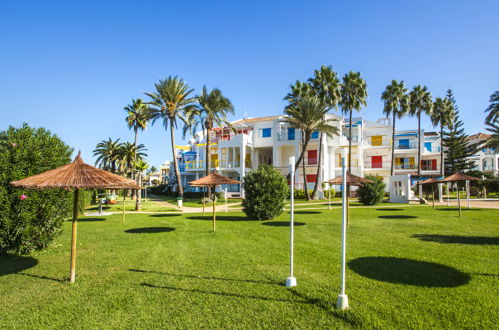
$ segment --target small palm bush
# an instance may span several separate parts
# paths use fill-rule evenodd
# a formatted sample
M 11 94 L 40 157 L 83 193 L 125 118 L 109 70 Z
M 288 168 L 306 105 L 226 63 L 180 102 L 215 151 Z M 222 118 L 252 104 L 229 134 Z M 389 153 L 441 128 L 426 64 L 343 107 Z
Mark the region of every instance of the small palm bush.
M 261 220 L 269 220 L 280 215 L 283 211 L 286 199 L 289 193 L 289 189 L 287 185 L 286 179 L 280 172 L 270 165 L 260 165 L 259 168 L 248 173 L 245 178 L 243 184 L 245 191 L 245 198 L 243 201 L 243 210 L 247 216 Z
M 363 185 L 358 188 L 357 192 L 359 201 L 365 205 L 374 205 L 378 204 L 382 202 L 385 194 L 385 189 L 386 185 L 383 181 L 382 177 L 373 175 L 368 175 L 364 178 L 374 181 L 372 183 L 368 183 Z

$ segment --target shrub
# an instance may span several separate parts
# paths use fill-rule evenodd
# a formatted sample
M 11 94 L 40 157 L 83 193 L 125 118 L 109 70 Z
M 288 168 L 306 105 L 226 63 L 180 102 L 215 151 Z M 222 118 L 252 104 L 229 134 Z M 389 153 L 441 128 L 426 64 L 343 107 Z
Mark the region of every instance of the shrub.
M 287 185 L 286 179 L 280 172 L 270 165 L 260 165 L 258 169 L 252 171 L 247 174 L 244 179 L 243 186 L 245 190 L 245 198 L 243 201 L 243 210 L 247 216 L 261 220 L 269 220 L 281 214 L 285 205 L 285 201 L 289 193 L 289 189 Z
M 330 194 L 332 199 L 334 196 L 335 198 L 336 193 L 335 189 L 331 188 L 329 189 L 330 190 L 324 189 L 323 193 L 324 191 L 324 198 L 328 199 Z
M 70 216 L 72 208 L 72 201 L 70 193 L 61 189 L 40 190 L 40 191 L 15 188 L 9 185 L 11 181 L 17 180 L 61 166 L 70 162 L 72 149 L 56 136 L 42 128 L 34 129 L 25 124 L 19 128 L 10 127 L 5 131 L 0 131 L 0 254 L 8 253 L 27 254 L 33 251 L 42 249 L 49 245 L 60 232 L 64 219 Z M 26 195 L 25 199 L 21 201 L 20 195 Z
M 357 189 L 357 194 L 359 201 L 365 205 L 374 205 L 378 204 L 382 202 L 385 194 L 385 188 L 386 186 L 384 182 L 382 177 L 373 175 L 368 175 L 364 178 L 374 181 L 372 183 L 368 183 L 361 186 Z
M 306 197 L 305 190 L 301 189 L 295 189 L 294 192 L 294 198 L 297 199 L 306 199 Z M 313 191 L 311 190 L 309 190 L 309 196 L 311 196 Z

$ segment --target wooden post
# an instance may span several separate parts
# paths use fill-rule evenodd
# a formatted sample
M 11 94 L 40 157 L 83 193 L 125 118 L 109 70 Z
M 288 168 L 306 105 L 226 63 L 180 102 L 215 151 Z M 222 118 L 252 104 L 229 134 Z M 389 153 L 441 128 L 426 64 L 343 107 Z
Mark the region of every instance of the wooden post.
M 126 198 L 125 189 L 123 192 L 123 203 L 122 218 L 122 222 L 124 222 L 125 218 L 125 196 Z
M 462 217 L 461 209 L 460 194 L 459 185 L 457 182 L 456 186 L 457 184 L 457 193 L 458 205 L 459 213 L 459 217 Z
M 78 209 L 78 205 L 79 189 L 74 189 L 73 210 L 72 231 L 71 248 L 70 271 L 70 281 L 71 283 L 75 282 L 75 278 L 76 258 L 76 247 L 77 229 Z
M 331 185 L 332 184 L 328 183 L 328 189 L 329 187 L 328 194 L 328 198 L 329 210 L 331 210 Z
M 433 206 L 433 210 L 435 210 L 435 199 L 434 188 L 434 184 L 432 184 L 432 196 Z
M 213 232 L 217 231 L 216 230 L 216 221 L 215 204 L 215 195 L 214 190 L 216 189 L 213 189 L 213 197 L 212 195 L 213 201 Z

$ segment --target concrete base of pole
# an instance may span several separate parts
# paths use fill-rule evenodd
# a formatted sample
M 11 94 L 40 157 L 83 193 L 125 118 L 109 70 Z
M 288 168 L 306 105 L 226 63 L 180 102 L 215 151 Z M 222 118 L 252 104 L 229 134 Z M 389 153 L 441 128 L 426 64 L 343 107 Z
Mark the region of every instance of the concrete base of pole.
M 296 287 L 297 285 L 297 281 L 295 277 L 288 277 L 286 280 L 286 287 Z
M 340 294 L 337 299 L 336 306 L 336 308 L 341 310 L 345 310 L 349 308 L 348 301 L 348 296 L 345 294 Z

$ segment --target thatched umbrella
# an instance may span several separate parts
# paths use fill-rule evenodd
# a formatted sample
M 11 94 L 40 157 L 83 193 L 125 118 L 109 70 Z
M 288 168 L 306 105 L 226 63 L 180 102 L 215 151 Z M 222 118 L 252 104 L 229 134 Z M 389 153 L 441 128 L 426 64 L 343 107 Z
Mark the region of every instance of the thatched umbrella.
M 349 185 L 360 186 L 366 183 L 371 183 L 374 181 L 358 176 L 357 176 L 347 172 L 346 175 L 346 185 L 343 185 L 343 178 L 340 176 L 337 177 L 327 181 L 325 182 L 327 183 L 335 185 L 342 185 L 344 190 L 348 184 Z M 349 198 L 348 193 L 346 198 L 347 202 L 347 226 L 349 223 Z
M 439 181 L 442 182 L 450 182 L 469 181 L 478 181 L 481 179 L 479 178 L 467 175 L 462 173 L 457 172 Z M 461 210 L 460 195 L 459 186 L 457 186 L 458 207 L 459 211 L 459 216 L 461 217 L 462 215 Z
M 425 184 L 431 184 L 432 190 L 432 198 L 433 210 L 435 210 L 435 203 L 434 188 L 434 184 L 442 182 L 443 181 L 433 178 L 431 178 L 426 180 L 418 182 L 418 184 L 424 185 Z
M 219 185 L 226 184 L 239 184 L 240 182 L 236 180 L 220 175 L 213 171 L 212 173 L 204 177 L 189 182 L 189 185 L 197 187 L 211 187 L 213 192 L 212 198 L 213 204 L 213 231 L 216 232 L 216 220 L 215 203 L 214 188 Z
M 55 169 L 51 170 L 16 181 L 11 182 L 12 186 L 16 187 L 41 190 L 44 189 L 59 188 L 67 190 L 73 189 L 73 210 L 72 231 L 71 252 L 70 275 L 70 282 L 75 282 L 76 252 L 76 239 L 78 211 L 78 197 L 80 189 L 142 189 L 134 181 L 94 167 L 84 163 L 79 152 L 73 163 L 68 164 Z M 122 220 L 124 216 L 124 207 L 123 211 Z

